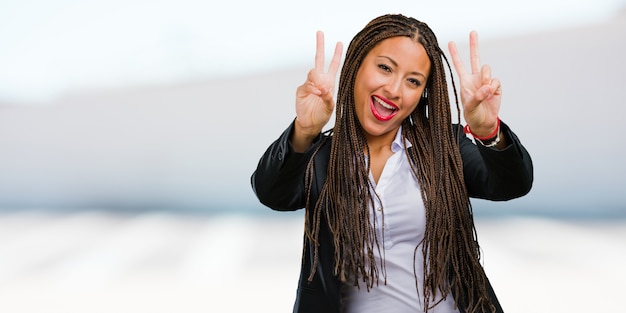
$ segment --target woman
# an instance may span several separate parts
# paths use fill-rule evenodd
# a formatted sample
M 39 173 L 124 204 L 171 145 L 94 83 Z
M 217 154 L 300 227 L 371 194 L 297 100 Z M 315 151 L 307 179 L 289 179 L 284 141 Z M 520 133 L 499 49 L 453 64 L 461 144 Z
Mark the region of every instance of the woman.
M 336 121 L 332 131 L 321 133 L 334 109 L 333 87 L 341 56 L 342 45 L 338 42 L 328 72 L 324 72 L 324 35 L 318 31 L 315 66 L 308 74 L 306 82 L 296 89 L 296 119 L 263 155 L 252 178 L 253 189 L 261 202 L 272 209 L 286 211 L 306 208 L 305 235 L 302 267 L 294 312 L 502 312 L 501 308 L 482 268 L 469 197 L 506 201 L 524 195 L 531 189 L 533 171 L 530 157 L 515 135 L 498 117 L 501 98 L 500 81 L 491 77 L 489 66 L 480 66 L 476 32 L 470 33 L 471 73 L 466 71 L 453 42 L 449 48 L 455 68 L 461 79 L 460 93 L 467 133 L 474 137 L 476 144 L 464 134 L 459 124 L 452 125 L 444 63 L 447 59 L 439 47 L 435 36 L 426 24 L 402 15 L 384 15 L 371 21 L 350 42 L 340 77 L 336 108 Z

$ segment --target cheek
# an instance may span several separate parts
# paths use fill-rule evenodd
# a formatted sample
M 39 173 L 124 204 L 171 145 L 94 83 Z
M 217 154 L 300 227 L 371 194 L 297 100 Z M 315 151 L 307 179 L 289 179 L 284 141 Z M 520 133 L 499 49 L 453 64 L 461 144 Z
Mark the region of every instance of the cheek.
M 417 107 L 422 98 L 422 93 L 421 91 L 417 94 L 412 94 L 406 97 L 405 100 L 408 105 L 408 112 L 407 116 L 413 112 Z
M 414 112 L 417 107 L 417 105 L 412 105 L 408 107 L 405 107 L 405 109 L 401 111 L 401 115 L 397 116 L 400 117 L 400 120 L 403 120 L 407 118 Z
M 368 99 L 372 91 L 371 85 L 368 79 L 362 79 L 360 75 L 357 75 L 354 86 L 354 99 L 357 106 L 361 106 L 365 103 L 369 103 Z
M 418 93 L 420 94 L 414 95 L 412 96 L 410 101 L 411 105 L 414 105 L 416 107 L 421 100 L 422 98 L 422 92 Z
M 419 100 L 415 101 L 415 104 L 413 104 L 411 109 L 410 111 L 412 114 L 413 110 L 414 112 L 415 110 L 419 104 Z
M 403 95 L 403 103 L 408 106 L 414 105 L 418 103 L 421 100 L 423 92 L 423 89 L 412 89 L 406 88 L 409 89 Z
M 380 88 L 385 85 L 386 81 L 384 76 L 377 72 L 376 68 L 371 67 L 365 67 L 360 69 L 355 79 L 355 92 L 357 90 L 361 93 L 369 94 Z

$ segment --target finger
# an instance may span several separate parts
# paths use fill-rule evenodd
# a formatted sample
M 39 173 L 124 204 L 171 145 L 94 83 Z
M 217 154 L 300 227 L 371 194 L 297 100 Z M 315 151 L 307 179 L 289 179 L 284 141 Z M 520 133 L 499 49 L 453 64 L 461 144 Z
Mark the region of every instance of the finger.
M 471 113 L 474 112 L 482 100 L 478 98 L 482 95 L 475 93 L 470 96 L 471 97 L 466 98 L 464 102 L 462 102 L 463 110 L 463 111 L 467 113 Z
M 322 91 L 318 88 L 311 82 L 309 82 L 304 86 L 306 92 L 311 94 L 318 95 L 318 96 L 322 94 Z
M 340 65 L 343 47 L 342 43 L 341 42 L 337 42 L 334 54 L 330 64 L 328 73 L 333 77 L 336 77 L 336 75 Z
M 448 47 L 453 63 L 453 64 L 458 75 L 460 77 L 465 76 L 466 72 L 464 65 L 456 47 L 456 44 L 453 42 L 449 42 Z
M 332 111 L 332 110 L 334 106 L 334 98 L 332 93 L 328 92 L 327 92 L 320 95 L 319 95 L 322 99 L 326 106 L 327 110 Z
M 481 79 L 482 85 L 490 85 L 492 81 L 491 73 L 491 69 L 489 65 L 483 65 L 481 69 Z
M 316 88 L 313 82 L 307 80 L 305 83 L 297 87 L 296 92 L 296 97 L 299 98 L 304 98 L 312 94 L 315 95 L 319 96 L 321 93 L 318 88 Z
M 502 89 L 501 82 L 499 79 L 495 78 L 491 80 L 491 87 L 494 92 L 492 93 L 495 95 L 501 95 L 502 93 Z
M 488 86 L 491 88 L 489 89 L 493 94 L 497 94 L 500 93 L 501 89 L 500 84 L 500 80 L 491 76 L 491 66 L 484 64 L 480 72 L 482 85 L 484 86 Z
M 472 71 L 472 75 L 473 74 L 479 73 L 480 67 L 480 59 L 478 45 L 478 36 L 476 31 L 471 31 L 470 34 L 470 62 Z
M 497 95 L 501 94 L 501 84 L 500 80 L 492 77 L 491 69 L 489 65 L 483 65 L 481 72 L 481 78 L 482 86 L 487 88 L 480 88 L 486 93 L 484 98 L 488 98 L 493 95 Z
M 491 76 L 491 69 L 489 65 L 483 65 L 481 68 L 479 73 L 480 77 L 480 85 L 479 89 L 475 92 L 475 96 L 476 100 L 481 101 L 490 98 L 495 90 L 492 88 L 492 84 L 493 80 Z
M 307 78 L 307 80 L 303 86 L 307 92 L 317 95 L 320 95 L 325 91 L 320 88 L 320 80 L 321 80 L 319 72 L 315 69 L 309 71 Z
M 492 85 L 484 85 L 481 87 L 475 92 L 474 97 L 475 101 L 479 103 L 493 96 L 493 90 L 491 86 Z
M 309 86 L 306 86 L 310 83 L 306 83 L 301 85 L 296 88 L 296 98 L 304 98 L 311 94 L 312 92 L 308 90 Z
M 316 44 L 315 65 L 315 69 L 321 71 L 323 71 L 324 65 L 324 35 L 322 31 L 318 31 L 316 35 Z

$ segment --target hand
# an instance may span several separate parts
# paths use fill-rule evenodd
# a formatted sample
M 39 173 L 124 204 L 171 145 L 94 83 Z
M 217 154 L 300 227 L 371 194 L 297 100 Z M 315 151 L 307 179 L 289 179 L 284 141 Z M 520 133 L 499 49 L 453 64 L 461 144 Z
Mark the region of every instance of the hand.
M 471 73 L 467 73 L 458 51 L 454 42 L 450 42 L 448 46 L 455 69 L 460 79 L 460 95 L 463 107 L 464 114 L 464 118 L 474 135 L 481 137 L 488 136 L 496 131 L 502 92 L 500 80 L 491 77 L 491 68 L 487 65 L 480 65 L 480 61 L 478 45 L 477 32 L 473 31 L 470 34 L 470 53 Z
M 336 44 L 335 51 L 327 72 L 324 72 L 325 55 L 324 54 L 324 33 L 318 30 L 316 42 L 315 67 L 309 71 L 305 83 L 297 88 L 296 95 L 296 131 L 309 137 L 318 135 L 329 120 L 333 112 L 335 104 L 333 97 L 333 90 L 342 55 L 342 42 Z

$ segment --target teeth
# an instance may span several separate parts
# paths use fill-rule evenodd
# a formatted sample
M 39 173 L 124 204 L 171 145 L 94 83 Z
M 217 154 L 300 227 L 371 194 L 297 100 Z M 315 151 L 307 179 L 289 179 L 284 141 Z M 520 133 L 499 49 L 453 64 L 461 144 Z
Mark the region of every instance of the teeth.
M 380 99 L 376 97 L 373 98 L 382 106 L 387 109 L 391 110 L 395 110 L 396 108 L 386 103 Z

